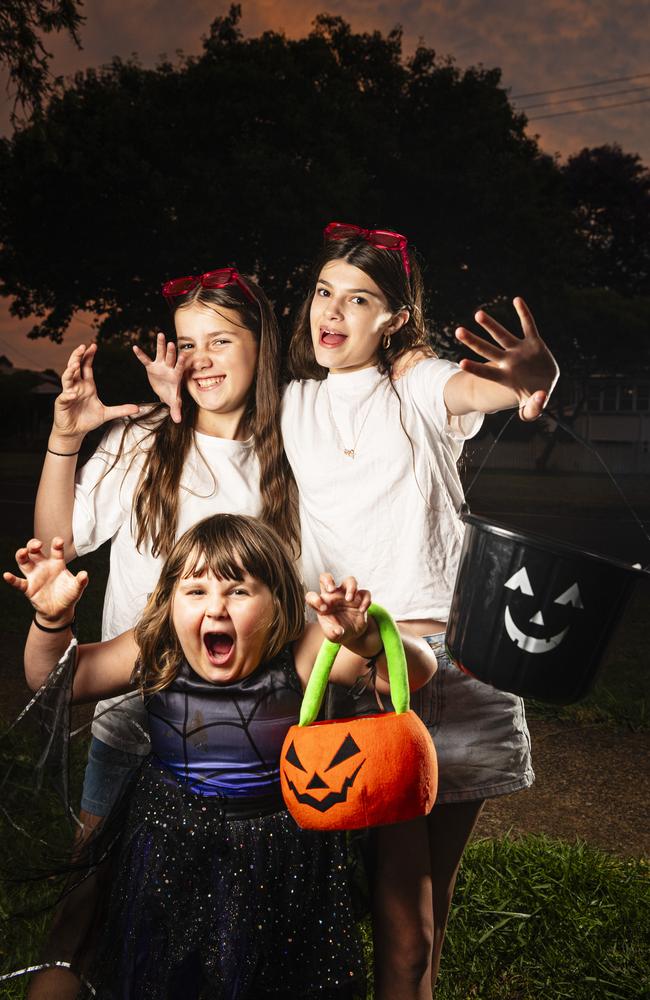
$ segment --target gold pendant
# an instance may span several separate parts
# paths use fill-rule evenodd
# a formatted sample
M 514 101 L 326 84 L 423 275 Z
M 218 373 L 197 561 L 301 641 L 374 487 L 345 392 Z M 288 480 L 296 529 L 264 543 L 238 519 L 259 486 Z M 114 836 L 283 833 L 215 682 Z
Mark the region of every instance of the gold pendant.
M 344 455 L 353 459 L 354 459 L 355 455 L 354 447 L 349 449 L 344 449 Z

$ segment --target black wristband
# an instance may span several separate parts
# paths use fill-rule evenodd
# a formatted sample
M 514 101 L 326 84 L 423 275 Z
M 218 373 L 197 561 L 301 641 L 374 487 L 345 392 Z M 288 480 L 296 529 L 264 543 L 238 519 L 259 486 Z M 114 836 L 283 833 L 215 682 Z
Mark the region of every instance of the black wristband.
M 79 454 L 81 449 L 74 452 L 68 453 L 62 453 L 55 451 L 48 447 L 46 448 L 47 452 L 59 457 L 71 457 L 75 456 Z
M 69 627 L 74 633 L 75 617 L 68 623 L 62 626 L 56 627 L 47 627 L 38 622 L 35 614 L 32 621 L 38 629 L 44 632 L 53 634 L 54 633 L 60 633 L 66 631 Z
M 384 651 L 384 647 L 382 644 L 382 646 L 376 653 L 371 656 L 367 657 L 363 657 L 369 662 L 374 661 L 380 657 Z

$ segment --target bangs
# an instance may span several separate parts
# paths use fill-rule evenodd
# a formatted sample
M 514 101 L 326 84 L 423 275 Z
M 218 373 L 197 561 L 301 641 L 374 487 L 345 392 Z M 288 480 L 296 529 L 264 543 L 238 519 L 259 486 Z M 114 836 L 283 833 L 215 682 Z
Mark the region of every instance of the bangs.
M 253 550 L 240 540 L 239 549 L 232 544 L 226 544 L 223 539 L 211 538 L 196 544 L 189 553 L 178 579 L 200 578 L 210 574 L 217 579 L 238 582 L 242 581 L 246 575 L 256 578 L 271 588 L 272 582 L 267 561 L 260 557 L 260 553 Z
M 225 320 L 250 332 L 259 338 L 261 323 L 261 307 L 256 298 L 254 303 L 249 300 L 238 286 L 230 285 L 222 288 L 206 288 L 199 286 L 190 293 L 177 307 L 177 311 L 196 305 L 209 309 Z M 236 313 L 239 318 L 239 324 L 220 313 L 220 309 L 227 309 Z M 251 290 L 256 289 L 251 282 Z

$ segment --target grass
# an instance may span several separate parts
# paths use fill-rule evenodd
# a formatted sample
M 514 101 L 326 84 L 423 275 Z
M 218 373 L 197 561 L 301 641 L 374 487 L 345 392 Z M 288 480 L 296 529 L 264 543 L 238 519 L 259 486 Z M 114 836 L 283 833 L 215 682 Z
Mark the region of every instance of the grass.
M 37 729 L 37 719 L 28 717 L 17 729 L 0 737 L 0 765 L 2 777 L 0 784 L 0 868 L 3 878 L 17 876 L 19 881 L 14 885 L 0 880 L 0 920 L 3 926 L 0 941 L 0 973 L 11 972 L 38 962 L 52 914 L 51 906 L 62 885 L 61 881 L 50 878 L 28 881 L 26 875 L 31 870 L 51 872 L 57 870 L 57 859 L 68 859 L 73 835 L 73 828 L 57 795 L 45 785 L 41 791 L 34 786 L 34 765 L 41 742 Z M 70 791 L 72 801 L 78 801 L 87 755 L 87 739 L 77 737 L 70 743 Z M 13 999 L 25 996 L 26 980 L 22 978 L 0 984 L 0 996 Z M 47 848 L 41 851 L 42 838 L 47 839 Z
M 567 997 L 571 1000 L 640 1000 L 650 979 L 650 967 L 646 936 L 650 918 L 650 899 L 647 862 L 636 860 L 623 861 L 580 842 L 573 844 L 532 835 L 525 838 L 475 841 L 467 850 L 460 873 L 443 956 L 442 972 L 435 1000 L 560 1000 Z

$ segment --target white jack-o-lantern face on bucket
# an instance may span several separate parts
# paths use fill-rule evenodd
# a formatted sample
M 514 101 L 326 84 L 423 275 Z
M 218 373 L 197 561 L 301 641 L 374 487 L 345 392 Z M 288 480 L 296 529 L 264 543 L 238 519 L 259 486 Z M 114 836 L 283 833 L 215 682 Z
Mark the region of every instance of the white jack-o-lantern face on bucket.
M 541 653 L 548 652 L 556 648 L 564 639 L 570 628 L 570 624 L 566 625 L 562 630 L 547 637 L 539 636 L 539 630 L 546 624 L 542 608 L 537 608 L 532 616 L 528 620 L 529 624 L 537 627 L 538 635 L 534 636 L 525 632 L 515 624 L 509 605 L 505 608 L 504 619 L 505 627 L 509 637 L 513 643 L 523 650 L 530 653 Z M 534 597 L 534 592 L 526 568 L 523 566 L 507 580 L 504 587 L 514 592 L 518 592 L 529 597 Z M 554 605 L 571 606 L 575 609 L 584 609 L 577 581 L 552 600 Z

